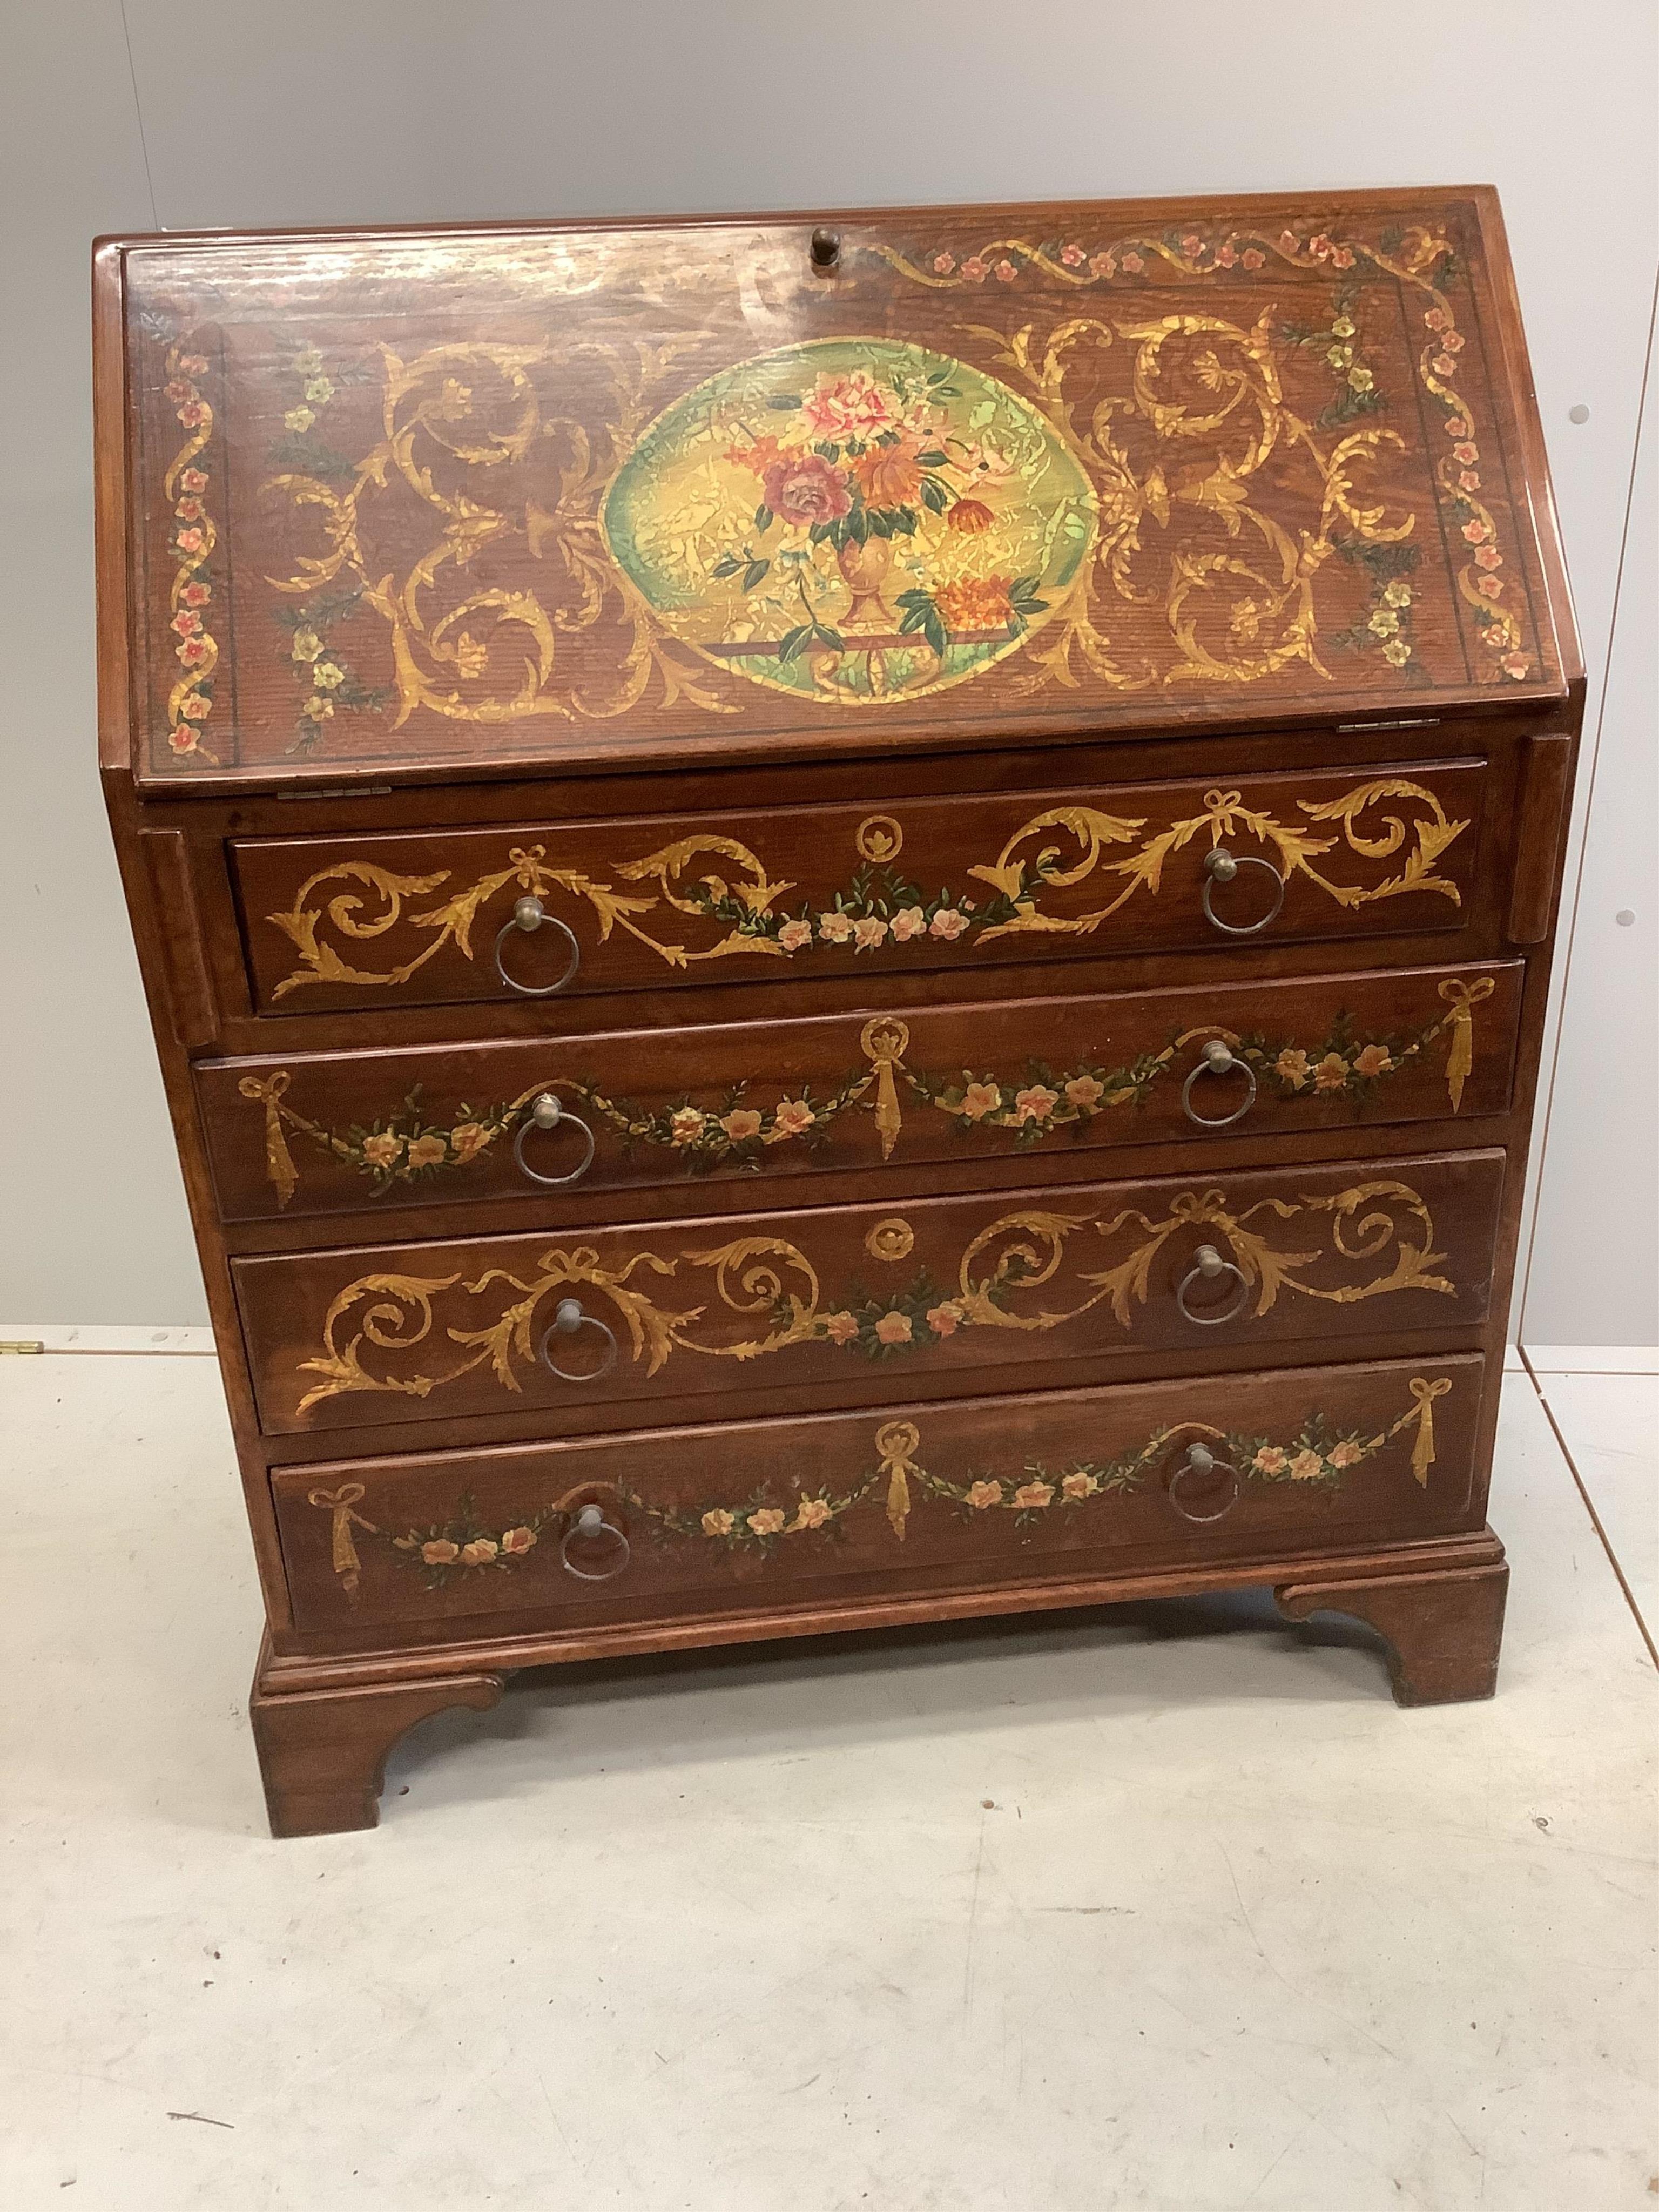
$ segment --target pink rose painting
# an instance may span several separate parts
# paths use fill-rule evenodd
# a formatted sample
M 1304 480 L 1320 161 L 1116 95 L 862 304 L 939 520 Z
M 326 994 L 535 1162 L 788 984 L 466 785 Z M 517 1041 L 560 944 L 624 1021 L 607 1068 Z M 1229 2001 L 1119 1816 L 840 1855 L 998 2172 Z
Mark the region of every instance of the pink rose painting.
M 865 372 L 856 371 L 836 378 L 820 378 L 817 389 L 804 399 L 800 412 L 813 433 L 833 441 L 871 439 L 895 426 L 894 409 L 885 390 Z
M 821 457 L 811 453 L 775 463 L 768 469 L 763 480 L 764 503 L 785 523 L 810 525 L 836 520 L 849 513 L 853 502 L 844 478 Z

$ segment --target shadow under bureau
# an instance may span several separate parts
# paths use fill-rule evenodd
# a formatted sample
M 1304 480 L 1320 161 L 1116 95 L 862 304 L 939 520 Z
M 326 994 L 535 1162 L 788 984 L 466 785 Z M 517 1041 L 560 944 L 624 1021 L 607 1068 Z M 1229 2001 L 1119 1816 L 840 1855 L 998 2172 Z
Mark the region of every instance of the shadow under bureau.
M 251 1717 L 276 1832 L 371 1826 L 388 1747 L 427 1714 L 494 1701 L 511 1669 L 571 1659 L 1269 1583 L 1287 1617 L 1343 1610 L 1382 1632 L 1402 1703 L 1485 1696 L 1494 1687 L 1507 1569 L 1485 1513 L 1583 684 L 1512 279 L 1492 194 L 1438 190 L 1261 200 L 957 208 L 706 222 L 117 239 L 94 250 L 101 744 L 105 785 L 208 1285 L 268 1618 Z

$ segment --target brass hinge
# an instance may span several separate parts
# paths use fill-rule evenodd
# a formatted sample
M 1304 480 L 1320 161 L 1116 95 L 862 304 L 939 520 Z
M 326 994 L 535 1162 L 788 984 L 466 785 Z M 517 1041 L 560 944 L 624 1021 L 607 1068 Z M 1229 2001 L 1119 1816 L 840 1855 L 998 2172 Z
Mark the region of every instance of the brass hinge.
M 45 1353 L 46 1346 L 43 1340 L 0 1340 L 0 1355 L 11 1354 L 16 1355 Z
M 292 802 L 366 799 L 391 794 L 394 787 L 392 784 L 346 786 L 301 790 L 279 789 L 272 794 L 259 794 L 273 796 L 279 801 Z
M 1337 733 L 1342 734 L 1438 726 L 1441 718 L 1437 716 L 1421 716 L 1347 722 L 1336 725 Z

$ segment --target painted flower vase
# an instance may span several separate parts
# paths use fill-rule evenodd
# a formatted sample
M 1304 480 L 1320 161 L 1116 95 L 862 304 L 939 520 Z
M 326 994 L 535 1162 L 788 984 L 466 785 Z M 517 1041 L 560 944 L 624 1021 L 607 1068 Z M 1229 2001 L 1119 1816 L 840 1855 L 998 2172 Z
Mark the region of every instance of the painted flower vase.
M 843 629 L 891 631 L 897 627 L 898 616 L 884 597 L 895 559 L 890 541 L 872 537 L 862 544 L 850 538 L 841 545 L 836 556 L 839 572 L 853 593 L 852 602 L 842 621 Z

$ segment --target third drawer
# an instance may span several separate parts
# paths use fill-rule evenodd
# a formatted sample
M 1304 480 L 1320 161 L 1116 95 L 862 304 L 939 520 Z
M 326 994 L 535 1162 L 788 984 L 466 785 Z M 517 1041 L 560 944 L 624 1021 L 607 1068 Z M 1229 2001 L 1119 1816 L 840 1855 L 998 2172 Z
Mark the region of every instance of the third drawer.
M 546 1411 L 578 1428 L 608 1406 L 647 1420 L 710 1391 L 732 1401 L 785 1389 L 798 1405 L 834 1402 L 852 1389 L 902 1390 L 913 1376 L 973 1390 L 992 1372 L 1154 1352 L 1211 1358 L 1214 1350 L 1316 1345 L 1406 1334 L 1435 1340 L 1483 1323 L 1489 1306 L 1506 1156 L 1484 1151 L 853 1206 L 238 1259 L 232 1264 L 261 1417 L 267 1432 L 289 1433 Z

